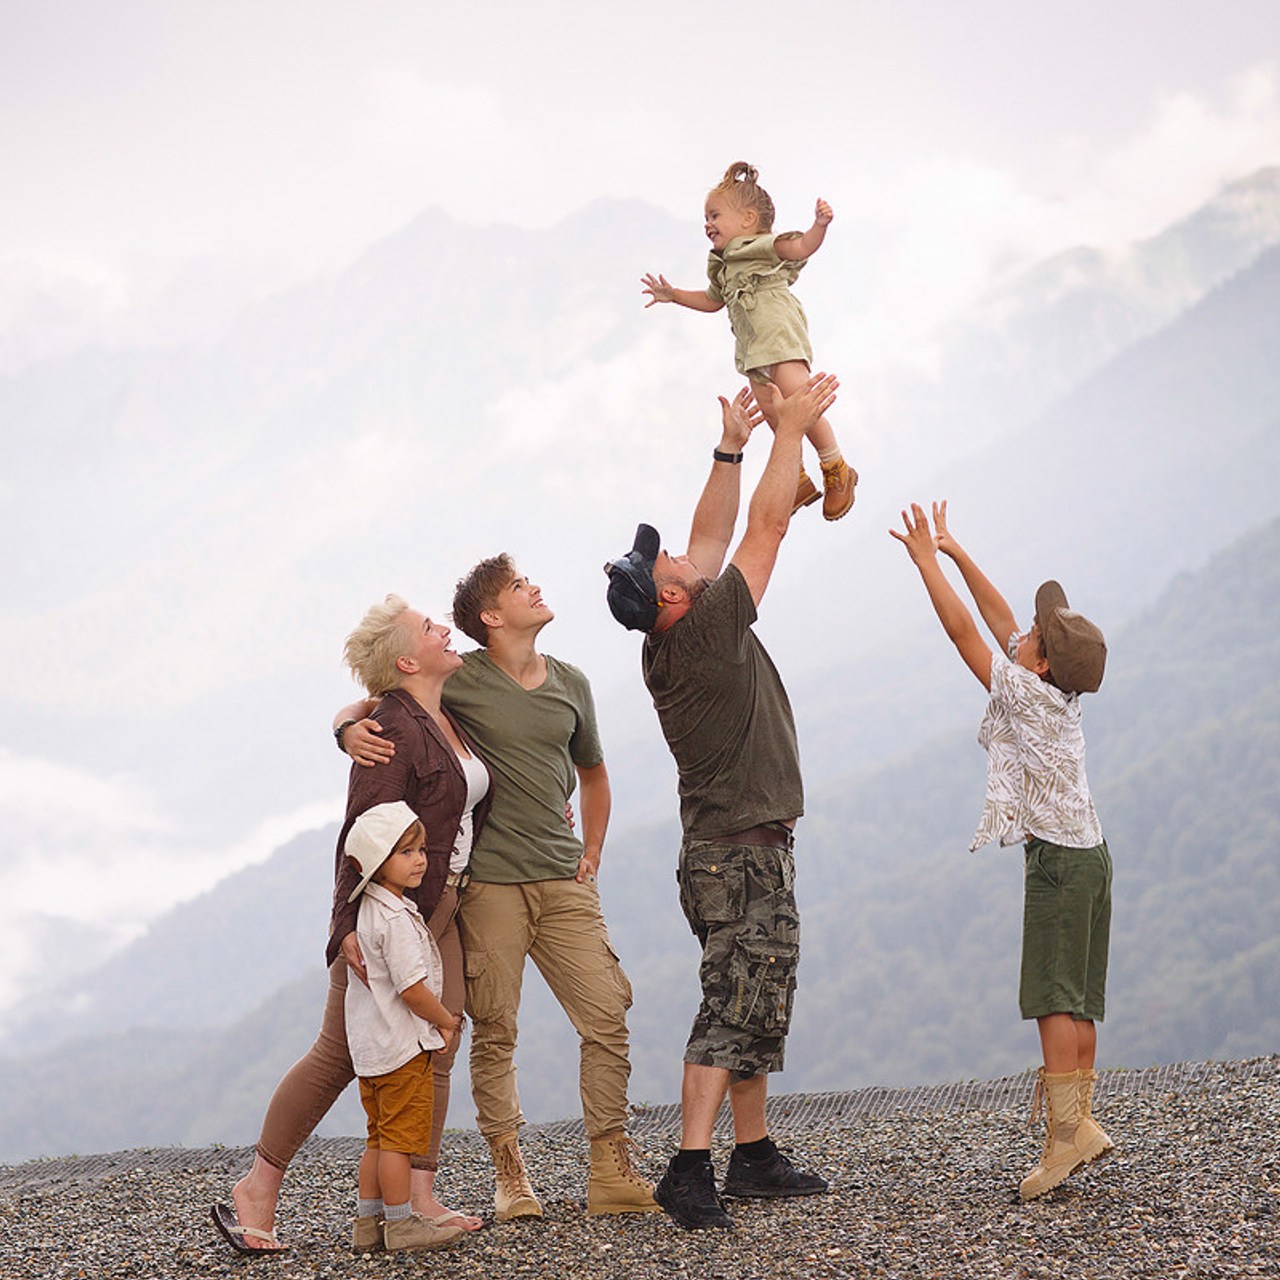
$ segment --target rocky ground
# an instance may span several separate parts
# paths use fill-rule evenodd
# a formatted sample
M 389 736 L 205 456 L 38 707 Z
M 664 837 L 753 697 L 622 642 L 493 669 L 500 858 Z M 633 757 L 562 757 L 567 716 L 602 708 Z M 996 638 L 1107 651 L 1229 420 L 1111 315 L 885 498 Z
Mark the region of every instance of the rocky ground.
M 688 1233 L 660 1214 L 628 1219 L 586 1217 L 583 1140 L 573 1124 L 528 1129 L 524 1139 L 526 1159 L 547 1211 L 544 1220 L 487 1227 L 447 1253 L 354 1257 L 347 1247 L 358 1142 L 346 1140 L 309 1144 L 286 1180 L 279 1225 L 293 1250 L 285 1257 L 245 1260 L 235 1257 L 209 1223 L 209 1205 L 226 1194 L 250 1154 L 243 1150 L 155 1150 L 0 1167 L 0 1276 L 7 1280 L 160 1280 L 232 1276 L 393 1278 L 435 1271 L 454 1277 L 523 1280 L 530 1277 L 743 1280 L 820 1277 L 1152 1277 L 1280 1277 L 1280 1057 L 1104 1074 L 1095 1111 L 1119 1146 L 1115 1156 L 1082 1172 L 1038 1202 L 1019 1203 L 1016 1182 L 1038 1153 L 1038 1139 L 1026 1130 L 1030 1078 L 929 1090 L 878 1091 L 777 1100 L 770 1123 L 797 1163 L 823 1173 L 833 1186 L 826 1197 L 771 1204 L 732 1202 L 733 1232 Z M 487 1155 L 474 1132 L 447 1135 L 441 1190 L 459 1207 L 485 1206 L 492 1191 Z M 672 1146 L 674 1110 L 665 1108 L 636 1116 L 650 1171 L 656 1176 Z M 727 1159 L 727 1138 L 715 1153 L 720 1169 Z

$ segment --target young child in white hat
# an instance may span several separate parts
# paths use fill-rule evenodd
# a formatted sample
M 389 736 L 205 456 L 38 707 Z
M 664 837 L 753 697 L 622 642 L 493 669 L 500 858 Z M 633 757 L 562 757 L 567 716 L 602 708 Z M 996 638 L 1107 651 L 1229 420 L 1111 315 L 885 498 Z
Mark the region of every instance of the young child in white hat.
M 442 965 L 439 950 L 418 909 L 404 891 L 419 886 L 427 866 L 425 830 L 412 809 L 403 801 L 376 805 L 355 819 L 343 849 L 362 877 L 348 900 L 362 896 L 356 930 L 367 968 L 368 984 L 355 979 L 347 984 L 345 1011 L 348 1044 L 368 1122 L 368 1146 L 358 1168 L 359 1202 L 352 1236 L 356 1252 L 430 1249 L 448 1246 L 465 1233 L 461 1227 L 435 1224 L 412 1210 L 410 1194 L 410 1156 L 427 1149 L 433 1112 L 432 1052 L 445 1048 L 461 1030 L 461 1018 L 450 1013 L 441 1001 Z

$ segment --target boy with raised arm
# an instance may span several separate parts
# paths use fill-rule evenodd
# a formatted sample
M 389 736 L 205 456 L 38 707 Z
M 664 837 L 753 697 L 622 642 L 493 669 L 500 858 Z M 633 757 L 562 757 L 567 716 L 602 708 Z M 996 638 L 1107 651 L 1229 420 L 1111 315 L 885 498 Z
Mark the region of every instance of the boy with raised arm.
M 1113 1143 L 1091 1115 L 1097 1023 L 1103 1019 L 1110 924 L 1112 864 L 1088 788 L 1079 695 L 1100 688 L 1107 649 L 1100 629 L 1069 607 L 1062 586 L 1050 579 L 1036 590 L 1033 627 L 1022 632 L 1008 603 L 949 532 L 945 502 L 933 504 L 933 529 L 919 504 L 903 512 L 904 531 L 889 530 L 908 549 L 946 633 L 971 671 L 991 695 L 977 738 L 989 755 L 986 800 L 971 851 L 991 842 L 1024 844 L 1025 878 L 1020 1000 L 1022 1017 L 1037 1022 L 1044 1064 L 1038 1072 L 1033 1119 L 1043 1098 L 1047 1107 L 1047 1133 L 1040 1161 L 1020 1183 L 1020 1197 L 1030 1200 L 1051 1190 L 1084 1165 L 1112 1151 Z M 991 650 L 937 560 L 940 552 L 955 563 L 998 649 Z

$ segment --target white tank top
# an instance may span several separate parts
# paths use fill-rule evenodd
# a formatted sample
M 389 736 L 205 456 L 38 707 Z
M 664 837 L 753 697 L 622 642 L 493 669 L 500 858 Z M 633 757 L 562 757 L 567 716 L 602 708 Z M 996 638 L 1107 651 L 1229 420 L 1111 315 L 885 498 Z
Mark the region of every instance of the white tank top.
M 460 872 L 468 865 L 474 841 L 474 811 L 476 806 L 485 796 L 489 787 L 489 775 L 481 761 L 474 756 L 458 758 L 467 781 L 467 794 L 466 803 L 450 860 L 450 872 Z

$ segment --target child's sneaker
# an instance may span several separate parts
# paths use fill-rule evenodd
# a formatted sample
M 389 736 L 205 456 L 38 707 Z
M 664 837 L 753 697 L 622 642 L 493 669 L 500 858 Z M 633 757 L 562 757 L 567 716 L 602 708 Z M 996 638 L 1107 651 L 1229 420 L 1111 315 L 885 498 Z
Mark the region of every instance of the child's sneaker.
M 352 1249 L 358 1254 L 384 1250 L 383 1231 L 384 1214 L 357 1215 L 353 1220 Z
M 800 470 L 795 497 L 793 501 L 792 514 L 804 507 L 816 502 L 822 495 L 807 473 L 802 465 Z
M 842 457 L 821 466 L 824 486 L 823 505 L 823 517 L 829 521 L 838 520 L 849 511 L 855 500 L 855 489 L 858 478 L 857 472 Z
M 384 1223 L 384 1244 L 388 1252 L 436 1249 L 450 1246 L 466 1233 L 462 1227 L 438 1225 L 429 1221 L 416 1211 L 407 1218 L 389 1219 Z

